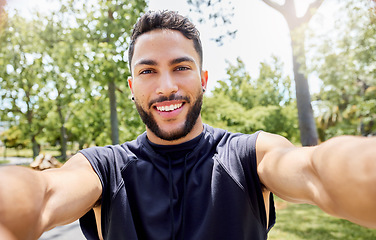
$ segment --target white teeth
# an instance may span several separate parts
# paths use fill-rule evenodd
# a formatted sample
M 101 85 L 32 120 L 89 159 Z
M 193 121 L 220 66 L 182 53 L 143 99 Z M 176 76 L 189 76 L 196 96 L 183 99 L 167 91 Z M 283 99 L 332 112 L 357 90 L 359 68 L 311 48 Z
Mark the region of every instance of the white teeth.
M 181 107 L 182 105 L 182 103 L 178 103 L 180 104 L 174 104 L 167 106 L 163 106 L 157 107 L 157 110 L 160 111 L 165 111 L 163 112 L 171 111 L 175 110 Z

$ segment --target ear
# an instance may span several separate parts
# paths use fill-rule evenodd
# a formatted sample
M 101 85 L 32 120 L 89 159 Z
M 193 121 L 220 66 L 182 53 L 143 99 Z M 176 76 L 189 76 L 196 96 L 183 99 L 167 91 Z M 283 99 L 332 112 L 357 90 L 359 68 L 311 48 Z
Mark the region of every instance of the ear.
M 133 79 L 130 75 L 127 80 L 128 81 L 128 85 L 131 91 L 132 95 L 133 95 L 133 88 L 132 87 Z
M 201 84 L 203 89 L 206 89 L 207 88 L 208 76 L 208 71 L 204 70 L 201 72 Z

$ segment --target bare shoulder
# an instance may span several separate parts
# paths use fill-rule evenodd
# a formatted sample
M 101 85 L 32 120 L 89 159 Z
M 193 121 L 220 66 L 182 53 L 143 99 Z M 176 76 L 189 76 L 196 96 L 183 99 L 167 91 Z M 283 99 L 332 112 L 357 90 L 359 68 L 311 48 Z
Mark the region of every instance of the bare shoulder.
M 284 137 L 279 135 L 266 132 L 260 132 L 257 138 L 256 145 L 256 152 L 257 160 L 258 164 L 260 164 L 266 154 L 272 152 L 270 151 L 286 148 L 290 148 L 295 146 L 288 140 Z
M 42 172 L 48 183 L 48 200 L 46 206 L 46 210 L 45 217 L 48 223 L 48 228 L 54 227 L 58 225 L 66 224 L 74 221 L 82 216 L 93 207 L 100 197 L 102 192 L 102 186 L 100 180 L 87 159 L 80 153 L 78 153 L 69 160 L 59 169 L 47 170 Z
M 81 181 L 86 179 L 91 180 L 90 185 L 96 185 L 101 182 L 95 180 L 98 178 L 90 163 L 83 154 L 79 153 L 71 158 L 60 168 L 43 171 L 42 173 L 44 177 L 48 179 L 47 183 L 48 182 L 51 188 L 57 187 L 57 189 L 61 185 L 73 183 L 79 180 Z M 65 181 L 60 182 L 55 180 L 61 177 L 65 178 Z M 100 188 L 102 186 L 97 186 Z
M 60 170 L 65 170 L 69 169 L 70 171 L 73 170 L 88 171 L 88 173 L 94 173 L 95 175 L 95 172 L 92 167 L 90 163 L 85 156 L 81 153 L 77 153 L 72 157 L 64 164 Z
M 285 138 L 279 135 L 262 132 L 256 142 L 256 150 L 258 165 L 258 169 L 257 169 L 260 180 L 267 190 L 268 190 L 285 200 L 293 202 L 299 202 L 312 203 L 311 199 L 312 189 L 306 184 L 313 181 L 313 177 L 311 169 L 310 158 L 313 148 L 297 147 Z

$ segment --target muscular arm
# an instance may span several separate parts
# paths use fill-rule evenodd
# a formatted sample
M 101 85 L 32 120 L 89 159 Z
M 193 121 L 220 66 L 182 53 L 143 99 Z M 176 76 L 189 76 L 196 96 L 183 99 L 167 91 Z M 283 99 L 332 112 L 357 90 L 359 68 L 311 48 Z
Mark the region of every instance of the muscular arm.
M 44 232 L 58 225 L 70 223 L 84 215 L 89 210 L 90 210 L 101 195 L 101 184 L 90 164 L 82 154 L 77 154 L 65 164 L 62 168 L 43 171 L 39 172 L 23 167 L 0 167 L 0 223 L 12 233 L 18 239 L 36 239 Z
M 259 164 L 258 170 L 262 183 L 271 191 L 283 199 L 297 203 L 307 203 L 317 205 L 326 212 L 334 216 L 347 219 L 361 225 L 372 228 L 376 228 L 376 206 L 375 202 L 376 196 L 376 138 L 368 138 L 344 136 L 335 138 L 315 147 L 295 147 L 287 140 L 279 136 L 262 132 L 257 141 L 257 153 Z

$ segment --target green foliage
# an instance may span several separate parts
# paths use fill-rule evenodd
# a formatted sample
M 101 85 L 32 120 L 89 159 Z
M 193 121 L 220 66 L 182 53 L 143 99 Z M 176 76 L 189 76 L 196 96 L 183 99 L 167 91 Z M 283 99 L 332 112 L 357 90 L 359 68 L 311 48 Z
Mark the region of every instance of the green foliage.
M 134 103 L 130 99 L 130 94 L 128 91 L 128 87 L 126 87 L 127 91 L 122 93 L 118 95 L 118 108 L 122 110 L 118 112 L 120 125 L 119 127 L 120 133 L 120 138 L 126 141 L 132 140 L 142 133 L 146 130 L 144 125 L 140 118 Z M 122 85 L 126 86 L 125 84 Z
M 125 79 L 130 75 L 127 64 L 127 51 L 130 32 L 134 23 L 146 6 L 146 2 L 142 0 L 112 1 L 100 0 L 87 2 L 82 0 L 60 0 L 58 9 L 53 10 L 45 15 L 35 12 L 30 20 L 23 18 L 16 12 L 10 13 L 6 21 L 1 21 L 0 36 L 0 121 L 12 121 L 23 137 L 32 141 L 35 146 L 45 142 L 59 143 L 63 156 L 68 141 L 79 142 L 81 146 L 93 144 L 103 145 L 111 143 L 110 108 L 119 112 L 118 117 L 121 121 L 119 128 L 122 141 L 128 140 L 134 137 L 144 130 L 143 126 L 132 103 L 129 98 L 130 93 Z M 110 106 L 110 95 L 119 102 Z M 114 91 L 109 91 L 109 83 L 114 83 Z
M 293 57 L 293 67 L 297 107 L 299 109 L 298 114 L 300 132 L 302 145 L 307 146 L 317 145 L 318 139 L 312 108 L 308 81 L 306 77 L 302 72 L 305 67 L 305 33 L 306 27 L 310 20 L 324 0 L 320 0 L 310 1 L 308 8 L 304 11 L 302 16 L 298 16 L 296 11 L 296 1 L 294 0 L 276 1 L 263 0 L 263 2 L 281 14 L 284 18 L 287 24 L 290 34 Z M 201 16 L 200 21 L 207 19 L 214 22 L 213 27 L 219 26 L 223 27 L 230 23 L 234 12 L 231 1 L 224 1 L 220 0 L 216 1 L 206 0 L 186 0 L 192 6 L 191 11 L 197 12 Z M 236 31 L 227 30 L 227 33 L 221 35 L 214 40 L 221 44 L 223 40 L 226 36 L 235 36 Z M 265 104 L 274 100 L 267 97 Z M 253 102 L 247 101 L 248 105 Z
M 265 62 L 260 64 L 260 70 L 258 78 L 252 79 L 245 69 L 244 63 L 238 58 L 236 65 L 229 64 L 227 69 L 228 79 L 217 83 L 220 85 L 216 87 L 211 95 L 205 97 L 205 102 L 202 113 L 204 121 L 216 127 L 224 128 L 234 132 L 252 133 L 258 130 L 262 130 L 282 135 L 288 138 L 294 142 L 298 142 L 298 134 L 297 111 L 292 95 L 290 78 L 285 76 L 281 70 L 282 65 L 277 58 L 273 57 L 271 65 Z
M 4 20 L 3 27 L 0 31 L 0 97 L 1 119 L 6 119 L 13 118 L 20 125 L 19 129 L 23 132 L 24 137 L 29 139 L 33 146 L 34 154 L 37 154 L 38 145 L 36 139 L 44 127 L 42 122 L 46 117 L 49 108 L 46 89 L 46 79 L 39 73 L 43 72 L 42 46 L 39 44 L 41 40 L 40 35 L 40 30 L 43 24 L 41 20 L 34 19 L 29 21 L 28 21 L 17 14 Z
M 217 92 L 211 96 L 206 96 L 204 102 L 202 113 L 203 121 L 215 127 L 223 128 L 233 132 L 251 133 L 254 129 L 249 121 L 246 108 L 239 103 L 232 100 L 227 94 Z
M 317 118 L 321 140 L 325 140 L 331 137 L 342 134 L 363 135 L 376 134 L 376 58 L 376 15 L 370 1 L 351 1 L 347 0 L 342 8 L 335 27 L 336 30 L 329 34 L 315 36 L 316 40 L 312 43 L 311 50 L 313 56 L 312 61 L 311 70 L 316 71 L 323 83 L 320 93 L 315 96 L 316 104 L 318 111 Z
M 7 130 L 1 133 L 0 136 L 1 141 L 4 143 L 5 147 L 10 148 L 24 148 L 29 145 L 30 141 L 29 140 L 24 138 L 23 135 L 22 131 L 16 126 L 12 126 Z
M 98 87 L 95 92 L 89 92 L 90 95 L 102 95 L 107 97 L 105 101 L 110 100 L 108 103 L 109 106 L 102 109 L 107 111 L 103 115 L 105 118 L 111 116 L 111 121 L 106 123 L 106 131 L 102 131 L 101 138 L 102 142 L 110 136 L 134 136 L 132 126 L 123 126 L 126 121 L 122 121 L 122 126 L 117 126 L 117 121 L 126 118 L 119 110 L 118 104 L 124 101 L 129 101 L 127 96 L 131 95 L 126 84 L 126 79 L 130 74 L 127 61 L 127 51 L 129 38 L 132 27 L 136 20 L 144 10 L 147 3 L 143 0 L 117 1 L 99 0 L 96 2 L 87 3 L 87 1 L 71 0 L 67 8 L 74 10 L 75 17 L 78 27 L 72 32 L 80 40 L 86 50 L 82 53 L 84 57 L 79 63 L 82 67 L 78 73 L 84 73 L 83 77 L 77 76 L 86 85 L 96 83 Z M 135 110 L 131 105 L 122 104 L 123 107 L 131 107 L 134 116 Z M 118 142 L 118 139 L 112 139 L 112 143 Z M 136 124 L 142 124 L 139 120 Z M 116 100 L 119 96 L 121 100 Z M 127 140 L 122 138 L 122 141 Z M 120 128 L 120 135 L 118 132 Z
M 214 94 L 223 93 L 246 108 L 251 108 L 255 106 L 282 105 L 289 103 L 292 99 L 291 84 L 290 78 L 283 76 L 282 70 L 282 64 L 276 57 L 272 57 L 272 63 L 261 62 L 259 76 L 257 79 L 251 79 L 250 75 L 246 72 L 244 63 L 241 59 L 237 58 L 237 65 L 229 64 L 227 71 L 228 79 L 224 81 L 218 81 L 219 86 L 214 89 Z

